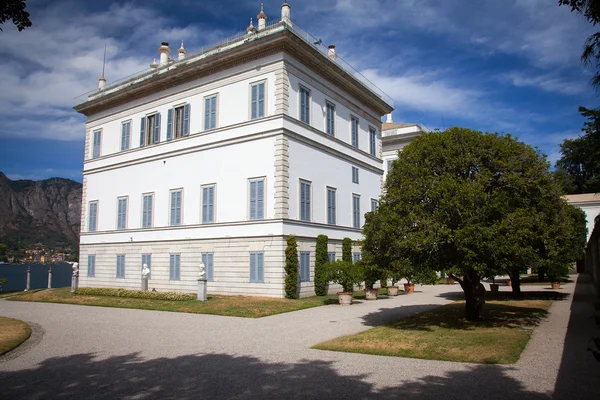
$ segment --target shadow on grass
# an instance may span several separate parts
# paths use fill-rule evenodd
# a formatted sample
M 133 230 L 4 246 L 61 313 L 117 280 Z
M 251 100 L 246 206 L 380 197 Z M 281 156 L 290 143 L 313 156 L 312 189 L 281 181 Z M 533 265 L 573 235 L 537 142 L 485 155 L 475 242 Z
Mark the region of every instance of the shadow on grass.
M 513 292 L 503 291 L 499 292 L 496 294 L 491 294 L 491 292 L 487 291 L 485 296 L 485 300 L 511 301 L 528 300 L 545 300 L 558 301 L 567 299 L 570 295 L 568 293 L 558 292 L 549 288 L 549 290 L 531 291 L 524 291 L 519 294 L 513 294 Z M 460 300 L 464 300 L 464 292 L 447 292 L 438 294 L 437 296 L 450 300 L 458 301 Z
M 368 374 L 349 375 L 338 372 L 334 367 L 345 363 L 315 360 L 302 360 L 294 362 L 265 362 L 252 356 L 232 356 L 224 354 L 187 355 L 173 358 L 145 359 L 135 352 L 103 359 L 96 359 L 92 353 L 45 359 L 34 368 L 0 373 L 3 397 L 15 399 L 65 399 L 80 398 L 113 399 L 117 398 L 216 399 L 234 398 L 239 399 L 332 399 L 336 398 L 353 399 L 375 398 L 387 400 L 403 398 L 438 399 L 451 397 L 456 399 L 479 397 L 487 399 L 548 399 L 545 395 L 527 391 L 520 382 L 507 375 L 506 368 L 491 365 L 467 367 L 463 370 L 412 378 L 412 372 L 404 373 L 399 369 L 396 373 L 398 382 L 379 390 L 370 382 Z

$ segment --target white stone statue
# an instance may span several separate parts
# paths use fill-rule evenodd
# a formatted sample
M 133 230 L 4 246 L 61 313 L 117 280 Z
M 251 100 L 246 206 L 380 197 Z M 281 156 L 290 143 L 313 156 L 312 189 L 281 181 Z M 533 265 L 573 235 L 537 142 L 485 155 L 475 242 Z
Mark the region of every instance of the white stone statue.
M 147 264 L 144 263 L 143 266 L 142 273 L 142 277 L 147 279 L 149 274 L 150 274 L 150 270 Z
M 202 280 L 206 279 L 206 268 L 203 262 L 201 261 L 200 260 L 199 271 L 198 280 Z
M 79 266 L 78 262 L 75 262 L 72 264 L 73 276 L 77 276 L 79 271 Z

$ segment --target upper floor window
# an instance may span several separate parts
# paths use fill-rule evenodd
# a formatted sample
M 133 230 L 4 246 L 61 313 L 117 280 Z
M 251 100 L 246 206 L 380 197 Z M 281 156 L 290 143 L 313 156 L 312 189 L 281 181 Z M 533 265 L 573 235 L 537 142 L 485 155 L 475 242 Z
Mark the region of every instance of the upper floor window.
M 216 129 L 217 125 L 217 95 L 212 95 L 204 99 L 205 108 L 204 113 L 205 118 L 204 123 L 204 130 Z
M 249 208 L 250 220 L 260 220 L 264 219 L 264 179 L 254 179 L 249 181 L 250 188 L 249 189 Z
M 378 200 L 374 199 L 371 199 L 371 211 L 374 212 L 377 210 L 379 204 Z
M 153 194 L 143 194 L 142 221 L 142 228 L 148 228 L 152 227 L 153 223 Z
M 336 223 L 336 189 L 327 187 L 327 223 L 331 225 L 335 225 Z
M 300 108 L 299 112 L 300 116 L 300 120 L 305 123 L 310 124 L 310 90 L 304 87 L 300 86 Z
M 97 225 L 98 205 L 98 201 L 94 201 L 89 203 L 89 210 L 88 227 L 88 231 L 91 232 L 95 232 L 97 229 Z
M 141 118 L 140 133 L 140 147 L 160 142 L 160 130 L 161 122 L 160 113 L 156 113 Z
M 170 194 L 171 194 L 170 205 L 170 226 L 180 226 L 182 222 L 182 196 L 183 190 L 179 189 L 180 190 L 172 190 Z
M 215 185 L 206 186 L 202 187 L 202 223 L 205 224 L 210 223 L 214 223 L 214 205 L 215 189 Z
M 128 201 L 127 197 L 123 197 L 125 198 L 119 198 L 118 200 L 117 223 L 117 229 L 120 230 L 126 229 L 127 221 L 127 205 Z
M 130 147 L 131 125 L 131 121 L 127 121 L 122 123 L 121 141 L 121 145 L 120 150 L 123 151 L 128 150 Z
M 359 169 L 356 167 L 352 166 L 352 182 L 358 184 L 359 182 Z
M 92 157 L 95 158 L 100 157 L 101 153 L 101 139 L 102 131 L 98 130 L 93 132 L 93 148 Z
M 334 136 L 335 134 L 335 105 L 329 102 L 326 102 L 326 133 L 329 135 Z
M 351 117 L 351 142 L 352 146 L 357 147 L 359 146 L 359 121 L 356 117 Z
M 190 104 L 186 104 L 181 106 L 173 108 L 168 110 L 167 121 L 167 140 L 172 140 L 173 138 L 177 138 L 189 135 L 190 129 Z
M 387 160 L 387 168 L 388 172 L 390 171 L 393 165 L 393 161 L 395 160 Z
M 370 127 L 369 129 L 370 145 L 370 154 L 374 156 L 376 155 L 376 137 L 377 139 L 376 131 L 374 128 Z
M 360 196 L 358 195 L 353 194 L 353 227 L 356 228 L 360 228 Z
M 257 83 L 251 85 L 251 118 L 252 120 L 265 117 L 265 81 Z
M 306 181 L 300 181 L 300 220 L 311 222 L 311 183 Z

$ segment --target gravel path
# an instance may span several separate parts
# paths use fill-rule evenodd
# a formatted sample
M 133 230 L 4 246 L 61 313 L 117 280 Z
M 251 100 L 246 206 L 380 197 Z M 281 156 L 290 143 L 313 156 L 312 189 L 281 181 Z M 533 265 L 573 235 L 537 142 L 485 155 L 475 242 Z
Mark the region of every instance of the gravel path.
M 23 347 L 17 357 L 0 358 L 0 398 L 12 399 L 81 398 L 164 398 L 168 399 L 207 398 L 258 399 L 296 398 L 300 399 L 361 398 L 397 399 L 402 397 L 432 399 L 546 399 L 551 397 L 557 378 L 569 317 L 571 299 L 555 302 L 550 310 L 550 317 L 536 330 L 530 343 L 519 362 L 512 366 L 479 365 L 311 350 L 310 346 L 338 336 L 352 334 L 382 323 L 448 303 L 461 295 L 460 286 L 418 286 L 416 294 L 356 304 L 350 307 L 327 306 L 256 319 L 54 304 L 0 301 L 0 314 L 36 324 L 43 329 L 43 337 L 35 343 Z M 576 285 L 568 284 L 561 290 L 572 293 Z M 583 392 L 577 399 L 598 399 Z

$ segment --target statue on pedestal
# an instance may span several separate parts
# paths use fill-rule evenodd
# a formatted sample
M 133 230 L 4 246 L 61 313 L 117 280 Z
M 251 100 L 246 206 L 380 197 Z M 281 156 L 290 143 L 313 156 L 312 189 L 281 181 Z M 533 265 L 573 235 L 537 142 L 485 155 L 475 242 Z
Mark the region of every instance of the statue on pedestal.
M 149 274 L 150 274 L 150 270 L 147 264 L 143 264 L 142 275 L 143 278 L 147 279 Z
M 73 276 L 78 276 L 79 272 L 79 266 L 78 262 L 75 262 L 72 264 Z
M 198 280 L 206 280 L 206 268 L 203 262 L 201 260 L 200 262 L 199 269 Z

